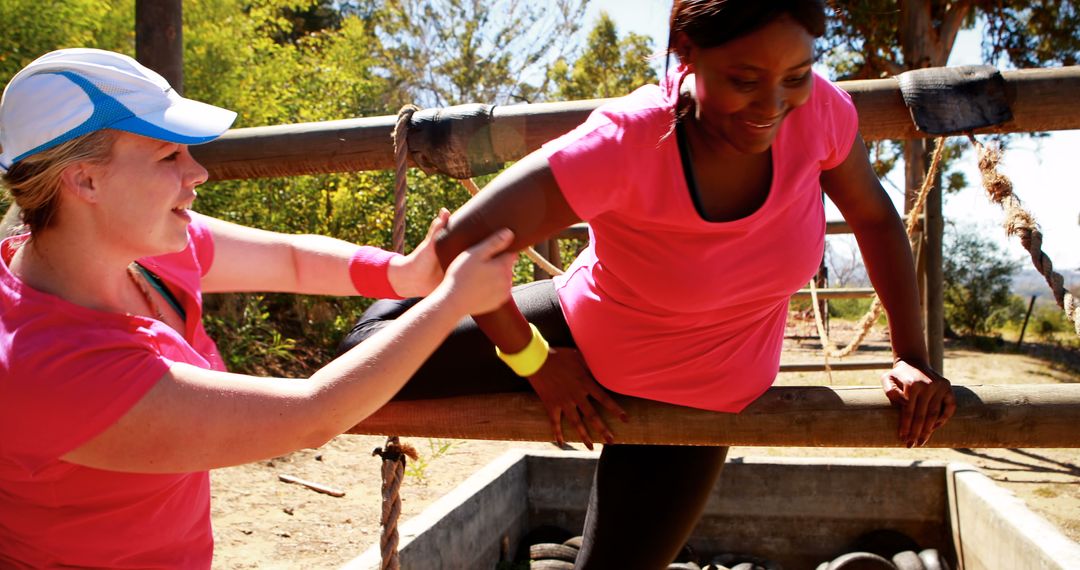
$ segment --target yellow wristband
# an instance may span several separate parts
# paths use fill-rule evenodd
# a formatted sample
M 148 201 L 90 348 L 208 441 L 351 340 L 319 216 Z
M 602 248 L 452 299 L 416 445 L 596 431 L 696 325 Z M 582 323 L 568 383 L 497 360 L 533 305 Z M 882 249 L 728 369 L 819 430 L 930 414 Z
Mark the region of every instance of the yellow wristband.
M 530 322 L 530 328 L 533 334 L 530 341 L 525 348 L 515 354 L 506 354 L 496 346 L 496 354 L 502 360 L 519 376 L 528 377 L 532 375 L 542 367 L 548 356 L 549 345 L 535 325 Z

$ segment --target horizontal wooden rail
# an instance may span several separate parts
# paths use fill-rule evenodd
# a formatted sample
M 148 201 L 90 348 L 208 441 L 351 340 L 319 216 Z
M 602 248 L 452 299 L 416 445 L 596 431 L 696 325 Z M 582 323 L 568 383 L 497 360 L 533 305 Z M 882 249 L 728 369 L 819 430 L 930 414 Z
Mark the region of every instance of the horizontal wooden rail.
M 863 287 L 861 288 L 822 288 L 817 291 L 818 299 L 835 299 L 858 298 L 864 298 L 869 297 L 875 294 L 875 290 L 871 287 Z M 809 289 L 802 289 L 794 294 L 792 298 L 801 299 L 807 299 L 812 298 L 811 293 Z
M 852 371 L 879 370 L 886 370 L 892 368 L 894 362 L 891 359 L 887 360 L 859 361 L 840 361 L 834 360 L 829 363 L 829 367 L 833 372 Z M 823 362 L 809 362 L 805 363 L 784 363 L 780 365 L 780 372 L 810 372 L 825 371 L 825 366 Z
M 878 387 L 774 387 L 739 414 L 710 412 L 621 396 L 617 399 L 630 416 L 628 423 L 604 416 L 619 443 L 710 445 L 840 447 L 903 447 L 897 436 L 898 414 Z M 1035 384 L 1031 385 L 956 385 L 958 409 L 952 420 L 935 434 L 927 446 L 951 448 L 1080 447 L 1080 384 Z M 348 433 L 471 439 L 550 441 L 552 437 L 546 413 L 537 397 L 529 392 L 390 403 Z M 574 442 L 576 435 L 564 421 L 564 434 Z
M 234 129 L 212 143 L 193 147 L 192 152 L 209 171 L 212 179 L 274 177 L 333 172 L 392 169 L 395 165 L 390 136 L 397 117 L 382 116 L 322 122 Z M 1080 108 L 1076 104 L 1080 86 L 1080 65 L 1060 68 L 1008 71 L 1002 72 L 1014 119 L 1006 124 L 976 131 L 980 133 L 1051 131 L 1080 128 Z M 493 107 L 490 127 L 490 144 L 498 161 L 506 162 L 516 160 L 582 122 L 603 100 L 565 102 Z M 916 130 L 894 78 L 839 82 L 840 86 L 850 93 L 859 111 L 861 132 L 866 140 L 919 138 L 927 135 Z

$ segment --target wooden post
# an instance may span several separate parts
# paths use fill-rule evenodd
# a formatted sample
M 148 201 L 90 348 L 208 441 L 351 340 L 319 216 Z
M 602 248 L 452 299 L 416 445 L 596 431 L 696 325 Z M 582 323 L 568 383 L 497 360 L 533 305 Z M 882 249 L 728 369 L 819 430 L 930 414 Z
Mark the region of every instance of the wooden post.
M 926 238 L 924 255 L 925 259 L 926 295 L 926 333 L 930 364 L 938 372 L 944 374 L 944 328 L 945 322 L 944 309 L 943 244 L 944 221 L 942 211 L 942 173 L 939 171 L 927 198 L 925 217 Z
M 905 195 L 904 211 L 905 217 L 909 216 L 924 181 L 928 163 L 927 139 L 911 139 L 904 142 Z M 917 234 L 918 254 L 912 252 L 917 258 L 916 268 L 927 346 L 933 345 L 929 326 L 931 293 L 929 279 L 929 247 L 927 216 L 930 207 L 929 199 L 922 217 L 922 230 Z M 937 371 L 942 372 L 939 367 L 931 363 Z
M 1025 333 L 1033 308 L 1037 295 L 1033 295 L 1030 300 L 1025 316 L 1023 323 L 1016 345 L 1016 349 L 1020 349 L 1022 344 Z
M 773 387 L 738 414 L 712 412 L 629 397 L 615 397 L 631 418 L 625 424 L 605 413 L 603 418 L 619 443 L 705 445 L 835 447 L 904 447 L 897 435 L 899 414 L 877 386 L 809 387 Z M 953 389 L 959 406 L 953 418 L 933 436 L 927 447 L 958 448 L 983 448 L 1080 447 L 1075 427 L 1080 424 L 1080 384 L 976 385 L 956 384 Z M 537 441 L 552 441 L 550 419 L 537 395 L 527 392 L 425 400 L 391 402 L 348 432 L 362 434 L 398 433 L 416 437 Z M 563 431 L 569 441 L 579 441 L 576 431 L 564 423 Z
M 182 26 L 182 0 L 135 0 L 135 28 L 136 60 L 162 75 L 178 94 L 183 92 L 183 49 Z

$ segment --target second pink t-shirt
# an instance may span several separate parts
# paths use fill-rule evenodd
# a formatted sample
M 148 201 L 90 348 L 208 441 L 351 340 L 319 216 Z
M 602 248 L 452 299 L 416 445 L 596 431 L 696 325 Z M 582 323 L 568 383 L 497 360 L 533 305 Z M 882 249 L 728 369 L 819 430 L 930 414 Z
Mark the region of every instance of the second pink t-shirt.
M 595 378 L 604 386 L 618 393 L 710 410 L 738 412 L 764 392 L 777 375 L 789 297 L 808 282 L 816 270 L 823 254 L 825 222 L 819 176 L 844 161 L 857 133 L 857 114 L 847 94 L 815 73 L 811 99 L 786 117 L 772 146 L 773 180 L 765 203 L 748 217 L 720 223 L 705 221 L 697 212 L 686 184 L 672 123 L 677 75 L 660 85 L 647 86 L 597 109 L 584 124 L 542 148 L 565 197 L 576 214 L 590 223 L 590 243 L 565 274 L 554 281 L 570 329 Z

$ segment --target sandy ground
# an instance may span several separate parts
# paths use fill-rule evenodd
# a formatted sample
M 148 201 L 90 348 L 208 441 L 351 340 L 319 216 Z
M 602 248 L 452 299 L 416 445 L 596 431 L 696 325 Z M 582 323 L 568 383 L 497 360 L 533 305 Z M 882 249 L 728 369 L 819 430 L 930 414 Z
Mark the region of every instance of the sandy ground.
M 277 459 L 213 472 L 213 513 L 216 541 L 215 568 L 304 569 L 336 568 L 378 542 L 381 505 L 380 461 L 370 453 L 385 442 L 383 437 L 341 436 L 319 449 L 301 451 Z M 874 449 L 744 448 L 732 448 L 729 457 L 772 455 L 814 457 L 886 457 L 907 460 L 963 461 L 978 467 L 1064 531 L 1071 539 L 1080 541 L 1080 449 Z M 410 464 L 402 494 L 402 522 L 415 515 L 499 455 L 512 448 L 555 449 L 550 443 L 537 443 L 415 439 L 409 442 L 420 451 L 421 460 Z M 1080 374 L 1041 359 L 1019 354 L 984 353 L 961 349 L 946 349 L 946 373 L 956 384 L 1054 383 L 1080 381 Z M 817 339 L 787 340 L 785 361 L 803 362 L 820 358 Z M 346 496 L 338 498 L 279 481 L 278 474 L 288 474 L 343 490 Z M 876 372 L 833 373 L 832 385 L 864 385 L 877 383 Z M 830 384 L 824 373 L 781 374 L 778 385 Z M 879 332 L 856 358 L 880 360 L 889 356 L 886 341 Z M 813 329 L 797 322 L 789 328 L 789 335 L 809 337 Z

